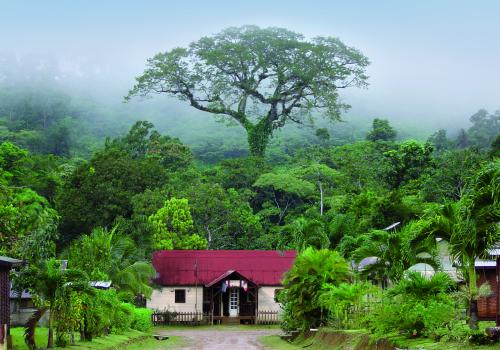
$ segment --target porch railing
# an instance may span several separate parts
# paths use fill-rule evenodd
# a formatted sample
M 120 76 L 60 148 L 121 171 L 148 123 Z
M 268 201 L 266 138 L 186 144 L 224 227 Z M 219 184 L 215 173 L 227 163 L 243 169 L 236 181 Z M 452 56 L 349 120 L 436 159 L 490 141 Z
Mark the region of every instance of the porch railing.
M 209 315 L 198 312 L 157 312 L 152 314 L 152 322 L 154 326 L 163 325 L 190 325 L 195 326 L 197 325 L 208 324 Z
M 256 323 L 255 321 L 256 324 L 267 325 L 279 324 L 280 323 L 279 312 L 277 311 L 267 310 L 269 311 L 263 310 L 259 310 L 257 314 Z

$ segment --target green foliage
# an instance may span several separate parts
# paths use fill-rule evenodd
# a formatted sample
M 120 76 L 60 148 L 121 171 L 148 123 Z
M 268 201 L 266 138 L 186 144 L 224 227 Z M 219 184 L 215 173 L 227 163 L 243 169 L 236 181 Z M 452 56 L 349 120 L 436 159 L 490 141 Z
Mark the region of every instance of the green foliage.
M 397 133 L 390 125 L 388 120 L 381 119 L 375 118 L 372 125 L 372 129 L 367 135 L 366 139 L 370 141 L 393 141 L 396 139 Z
M 353 259 L 357 264 L 368 258 L 375 258 L 375 262 L 363 266 L 360 270 L 361 275 L 384 281 L 389 280 L 397 282 L 402 278 L 404 274 L 409 268 L 418 263 L 425 263 L 437 269 L 439 265 L 436 259 L 436 251 L 435 242 L 432 238 L 428 238 L 425 222 L 415 221 L 405 225 L 400 231 L 393 231 L 375 230 L 363 235 L 358 236 L 356 243 L 357 247 L 352 254 Z
M 455 284 L 449 275 L 443 272 L 436 272 L 430 279 L 416 271 L 409 271 L 401 281 L 387 292 L 387 296 L 393 296 L 402 295 L 419 299 L 429 299 L 441 293 L 450 292 Z
M 152 310 L 144 308 L 139 308 L 135 307 L 132 311 L 132 319 L 131 328 L 134 329 L 144 332 L 146 332 L 150 331 L 153 327 L 152 321 L 151 320 L 151 316 L 153 312 Z
M 219 163 L 220 171 L 217 175 L 217 180 L 225 189 L 232 188 L 238 190 L 247 188 L 251 188 L 257 179 L 261 174 L 266 173 L 271 169 L 270 165 L 260 158 L 254 158 L 250 157 L 246 158 L 226 159 Z
M 310 247 L 318 249 L 327 249 L 330 245 L 329 238 L 326 233 L 322 222 L 318 220 L 309 220 L 303 217 L 299 217 L 290 224 L 283 226 L 279 239 L 278 248 L 283 249 L 292 249 L 302 251 Z
M 116 148 L 125 151 L 132 159 L 142 159 L 147 158 L 156 159 L 163 167 L 174 171 L 188 167 L 192 161 L 192 153 L 189 147 L 181 143 L 179 139 L 163 136 L 157 131 L 153 129 L 153 124 L 146 121 L 137 121 L 131 128 L 129 132 L 125 137 L 112 140 L 107 142 L 107 148 Z
M 208 248 L 213 249 L 249 249 L 253 247 L 259 247 L 259 238 L 262 233 L 262 227 L 259 216 L 254 214 L 252 208 L 249 203 L 249 196 L 248 191 L 243 191 L 239 192 L 232 188 L 226 190 L 217 184 L 200 182 L 195 182 L 185 191 L 191 205 L 192 213 L 195 231 L 202 237 L 206 237 L 208 242 Z
M 498 222 L 500 218 L 499 202 L 500 194 L 500 161 L 496 160 L 490 163 L 485 164 L 472 180 L 469 189 L 459 202 L 445 204 L 429 214 L 430 227 L 433 234 L 448 241 L 451 256 L 459 262 L 459 266 L 466 279 L 468 287 L 468 294 L 470 321 L 471 328 L 477 328 L 477 305 L 474 301 L 478 298 L 477 279 L 475 265 L 475 260 L 485 255 L 488 248 L 500 239 L 498 228 Z
M 423 145 L 414 140 L 408 140 L 399 145 L 398 150 L 390 150 L 384 153 L 390 162 L 392 166 L 388 176 L 388 182 L 393 188 L 397 188 L 402 185 L 407 184 L 409 181 L 418 179 L 422 172 L 431 164 L 431 156 L 433 149 L 431 145 L 427 143 Z
M 358 329 L 363 327 L 363 319 L 370 307 L 376 301 L 378 288 L 369 282 L 359 282 L 357 283 L 341 283 L 338 285 L 328 285 L 320 296 L 319 301 L 321 306 L 325 308 L 329 313 L 328 325 L 338 329 Z
M 65 290 L 56 300 L 52 311 L 54 314 L 56 334 L 56 344 L 59 348 L 68 345 L 68 334 L 71 334 L 80 330 L 80 327 L 83 320 L 83 316 L 84 308 L 82 295 L 78 292 Z M 88 289 L 87 292 L 91 293 Z
M 330 134 L 326 128 L 319 128 L 317 129 L 316 130 L 315 135 L 320 141 L 324 143 L 328 141 L 330 138 Z
M 187 198 L 182 199 L 172 198 L 164 202 L 164 206 L 148 218 L 153 225 L 154 229 L 154 248 L 159 250 L 182 249 L 205 249 L 207 245 L 207 240 L 196 234 L 189 234 L 193 227 L 193 223 Z
M 125 303 L 120 300 L 119 295 L 114 289 L 109 290 L 97 290 L 93 298 L 88 298 L 84 299 L 84 318 L 83 323 L 85 336 L 87 340 L 91 340 L 93 337 L 113 333 L 117 333 L 133 329 L 144 331 L 152 329 L 151 310 L 136 307 L 129 303 Z
M 298 255 L 291 269 L 286 274 L 283 283 L 286 288 L 281 301 L 285 304 L 285 312 L 284 327 L 291 329 L 298 327 L 303 329 L 323 323 L 325 319 L 320 302 L 320 297 L 326 288 L 327 290 L 330 285 L 337 285 L 348 280 L 349 274 L 347 263 L 338 252 L 324 249 L 320 250 L 316 250 L 312 248 L 308 248 Z
M 280 192 L 292 195 L 298 197 L 305 197 L 312 194 L 314 190 L 314 185 L 307 181 L 299 179 L 290 174 L 284 173 L 268 173 L 260 176 L 254 184 L 253 186 L 259 188 L 268 188 L 275 192 Z
M 39 265 L 30 265 L 21 270 L 14 280 L 15 284 L 15 289 L 19 291 L 29 289 L 34 296 L 39 308 L 43 309 L 46 308 L 49 312 L 49 319 L 48 324 L 49 332 L 47 348 L 53 347 L 53 325 L 59 314 L 61 317 L 61 321 L 66 318 L 67 324 L 61 329 L 74 327 L 79 321 L 80 314 L 78 312 L 72 313 L 72 311 L 79 311 L 79 306 L 78 295 L 89 295 L 94 293 L 90 289 L 88 282 L 88 277 L 83 271 L 75 269 L 67 269 L 63 268 L 61 261 L 52 258 L 43 262 Z M 36 322 L 28 324 L 31 329 L 36 326 Z
M 150 296 L 152 291 L 149 285 L 150 279 L 154 276 L 155 272 L 151 265 L 147 262 L 138 260 L 141 258 L 136 255 L 136 248 L 132 240 L 128 237 L 117 234 L 115 229 L 110 231 L 100 228 L 95 228 L 90 235 L 84 235 L 78 240 L 71 245 L 66 254 L 69 260 L 70 266 L 80 269 L 86 272 L 92 280 L 111 280 L 113 285 L 119 292 L 130 293 L 133 295 L 141 295 Z
M 383 189 L 387 187 L 383 180 L 385 179 L 390 168 L 390 164 L 388 158 L 384 156 L 384 152 L 391 147 L 382 143 L 379 144 L 366 141 L 361 141 L 329 149 L 319 155 L 320 161 L 331 168 L 338 170 L 343 176 L 344 180 L 340 185 L 344 193 L 357 193 L 368 188 L 371 189 Z
M 59 218 L 55 210 L 51 208 L 47 200 L 31 189 L 25 186 L 27 178 L 33 177 L 35 172 L 31 168 L 31 158 L 28 153 L 11 143 L 5 142 L 0 145 L 0 252 L 19 257 L 31 262 L 37 262 L 43 259 L 51 257 L 55 254 L 55 247 L 54 242 L 58 236 L 56 228 Z
M 452 147 L 452 143 L 447 137 L 447 131 L 443 129 L 439 129 L 438 131 L 433 134 L 428 138 L 427 142 L 433 145 L 434 150 L 436 153 L 440 153 L 450 149 Z
M 452 200 L 456 201 L 460 199 L 465 189 L 466 184 L 480 168 L 481 164 L 485 156 L 476 151 L 468 149 L 463 150 L 453 150 L 441 152 L 433 158 L 434 167 L 429 168 L 423 174 L 419 180 L 420 193 L 426 201 L 442 203 L 443 201 Z
M 91 297 L 84 297 L 83 300 L 84 310 L 82 331 L 85 339 L 91 341 L 93 337 L 108 334 L 112 332 L 114 328 L 121 329 L 130 324 L 130 317 L 126 313 L 127 308 L 122 306 L 115 290 L 96 290 L 94 295 Z
M 304 203 L 304 200 L 313 195 L 315 190 L 314 185 L 310 182 L 299 178 L 287 172 L 277 172 L 275 173 L 268 173 L 261 175 L 253 185 L 258 191 L 257 195 L 261 203 L 261 210 L 259 214 L 262 216 L 269 217 L 272 222 L 278 225 L 282 224 L 283 221 L 290 211 L 296 209 Z
M 132 197 L 147 190 L 160 187 L 166 179 L 165 169 L 154 159 L 134 159 L 122 151 L 110 149 L 105 151 L 97 153 L 88 164 L 83 164 L 76 169 L 60 194 L 57 201 L 57 208 L 63 219 L 61 223 L 61 230 L 64 234 L 63 238 L 66 242 L 83 232 L 90 232 L 95 226 L 110 227 L 117 217 L 130 217 L 132 213 Z
M 468 129 L 467 134 L 469 142 L 473 145 L 480 149 L 485 149 L 489 148 L 492 143 L 497 136 L 500 132 L 500 111 L 497 111 L 493 114 L 487 113 L 489 112 L 481 108 L 480 110 L 470 117 L 470 121 L 473 125 Z
M 415 272 L 409 274 L 406 279 L 401 280 L 394 288 L 388 290 L 384 299 L 368 318 L 369 327 L 379 336 L 395 331 L 399 331 L 409 337 L 415 337 L 424 336 L 439 340 L 443 333 L 443 329 L 449 329 L 461 322 L 459 309 L 448 292 L 452 284 L 448 276 L 437 274 L 429 279 Z

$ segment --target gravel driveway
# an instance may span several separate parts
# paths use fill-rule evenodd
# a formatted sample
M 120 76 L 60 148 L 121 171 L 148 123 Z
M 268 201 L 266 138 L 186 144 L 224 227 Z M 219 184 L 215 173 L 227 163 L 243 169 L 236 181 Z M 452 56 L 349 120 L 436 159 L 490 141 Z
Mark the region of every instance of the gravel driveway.
M 255 329 L 243 330 L 239 328 L 232 330 L 223 329 L 219 330 L 202 329 L 198 330 L 192 328 L 184 330 L 163 330 L 157 333 L 169 336 L 180 336 L 185 338 L 189 342 L 187 346 L 180 348 L 187 350 L 200 350 L 198 349 L 213 350 L 265 350 L 258 340 L 259 337 L 281 333 L 280 329 Z

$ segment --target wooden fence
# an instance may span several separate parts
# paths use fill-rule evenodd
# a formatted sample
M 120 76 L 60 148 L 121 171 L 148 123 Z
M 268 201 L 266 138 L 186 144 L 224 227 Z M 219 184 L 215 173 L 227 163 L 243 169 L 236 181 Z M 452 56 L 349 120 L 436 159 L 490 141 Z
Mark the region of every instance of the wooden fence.
M 209 315 L 198 312 L 182 312 L 178 313 L 174 312 L 163 312 L 159 313 L 152 313 L 152 321 L 155 326 L 160 325 L 189 325 L 194 326 L 204 324 L 208 324 Z
M 267 325 L 279 324 L 280 323 L 279 312 L 277 311 L 269 311 L 259 310 L 257 316 L 256 320 L 256 324 Z
M 278 311 L 259 311 L 256 317 L 254 316 L 230 317 L 218 317 L 211 314 L 206 314 L 198 312 L 170 312 L 156 312 L 152 314 L 152 321 L 155 326 L 164 325 L 184 325 L 195 326 L 212 324 L 215 319 L 225 319 L 239 322 L 241 320 L 247 321 L 250 320 L 250 323 L 265 325 L 279 324 L 280 320 Z

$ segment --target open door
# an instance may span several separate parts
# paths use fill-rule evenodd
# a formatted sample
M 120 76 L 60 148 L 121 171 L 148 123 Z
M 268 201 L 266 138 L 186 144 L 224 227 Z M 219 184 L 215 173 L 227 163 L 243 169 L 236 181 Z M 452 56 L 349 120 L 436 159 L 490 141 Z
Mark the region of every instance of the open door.
M 238 316 L 239 306 L 239 288 L 233 288 L 230 288 L 229 303 L 229 316 L 232 317 L 236 317 Z

